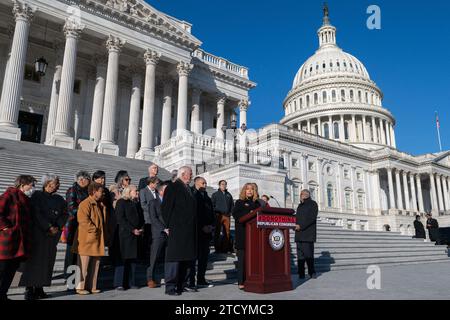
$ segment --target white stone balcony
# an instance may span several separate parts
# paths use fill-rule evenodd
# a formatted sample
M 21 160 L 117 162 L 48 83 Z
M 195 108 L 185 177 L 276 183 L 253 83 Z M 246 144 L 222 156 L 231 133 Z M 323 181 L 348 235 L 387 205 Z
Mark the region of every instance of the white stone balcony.
M 193 52 L 192 56 L 198 59 L 206 64 L 225 71 L 229 72 L 233 74 L 241 77 L 248 80 L 249 79 L 248 68 L 238 65 L 227 60 L 209 53 L 201 49 L 198 49 Z

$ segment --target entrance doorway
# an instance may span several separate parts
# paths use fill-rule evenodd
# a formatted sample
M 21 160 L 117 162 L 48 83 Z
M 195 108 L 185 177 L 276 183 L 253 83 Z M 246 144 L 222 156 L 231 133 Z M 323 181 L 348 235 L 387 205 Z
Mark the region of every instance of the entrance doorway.
M 19 116 L 18 124 L 21 130 L 21 140 L 36 143 L 41 143 L 41 138 L 43 119 L 43 115 L 32 113 L 20 111 Z

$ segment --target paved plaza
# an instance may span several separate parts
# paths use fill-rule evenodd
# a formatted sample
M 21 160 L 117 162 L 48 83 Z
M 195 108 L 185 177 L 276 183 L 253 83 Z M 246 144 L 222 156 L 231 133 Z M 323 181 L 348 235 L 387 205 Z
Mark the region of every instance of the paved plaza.
M 368 290 L 367 281 L 370 275 L 364 270 L 346 270 L 323 273 L 316 279 L 300 282 L 294 277 L 295 291 L 264 295 L 255 294 L 239 291 L 236 284 L 224 283 L 216 283 L 216 287 L 201 290 L 197 293 L 185 293 L 179 297 L 169 297 L 164 294 L 164 288 L 152 289 L 144 288 L 122 292 L 111 290 L 97 295 L 81 296 L 64 293 L 52 293 L 52 299 L 57 300 L 268 300 L 327 300 L 331 299 L 344 300 L 397 300 L 435 300 L 450 299 L 450 258 L 448 262 L 425 264 L 381 267 L 381 290 Z M 10 299 L 23 299 L 23 295 L 12 295 Z

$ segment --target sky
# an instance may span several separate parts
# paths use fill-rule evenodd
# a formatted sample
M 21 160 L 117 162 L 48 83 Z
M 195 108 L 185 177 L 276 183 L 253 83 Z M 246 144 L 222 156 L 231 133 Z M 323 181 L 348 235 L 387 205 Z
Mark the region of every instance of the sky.
M 396 120 L 396 136 L 398 150 L 416 155 L 438 152 L 439 148 L 436 126 L 435 110 L 439 113 L 443 150 L 450 150 L 450 25 L 447 21 L 450 10 L 450 1 L 444 0 L 412 1 L 408 0 L 380 0 L 376 1 L 356 0 L 328 0 L 331 22 L 337 29 L 337 44 L 345 51 L 357 57 L 366 67 L 372 79 L 384 93 L 383 106 L 392 112 Z M 294 78 L 299 68 L 318 48 L 317 30 L 322 24 L 322 0 L 279 0 L 275 1 L 263 0 L 145 0 L 151 5 L 162 12 L 193 24 L 192 34 L 203 42 L 202 49 L 249 68 L 250 79 L 259 85 L 250 92 L 251 106 L 248 113 L 248 127 L 259 128 L 267 124 L 277 122 L 284 116 L 283 101 L 291 87 Z M 370 15 L 366 9 L 371 5 L 378 5 L 381 10 L 381 30 L 369 30 L 366 23 Z

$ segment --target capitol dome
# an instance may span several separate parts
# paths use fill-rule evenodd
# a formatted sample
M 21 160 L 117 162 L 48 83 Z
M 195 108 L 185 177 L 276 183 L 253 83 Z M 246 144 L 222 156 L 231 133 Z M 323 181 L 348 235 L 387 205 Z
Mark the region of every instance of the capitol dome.
M 318 30 L 319 48 L 299 69 L 294 79 L 292 87 L 284 102 L 285 116 L 280 123 L 297 129 L 345 143 L 349 143 L 370 149 L 376 149 L 387 146 L 396 148 L 394 127 L 395 120 L 391 113 L 382 106 L 383 93 L 371 79 L 367 70 L 360 60 L 338 47 L 336 39 L 336 28 L 330 24 L 327 6 L 324 10 L 323 26 Z

